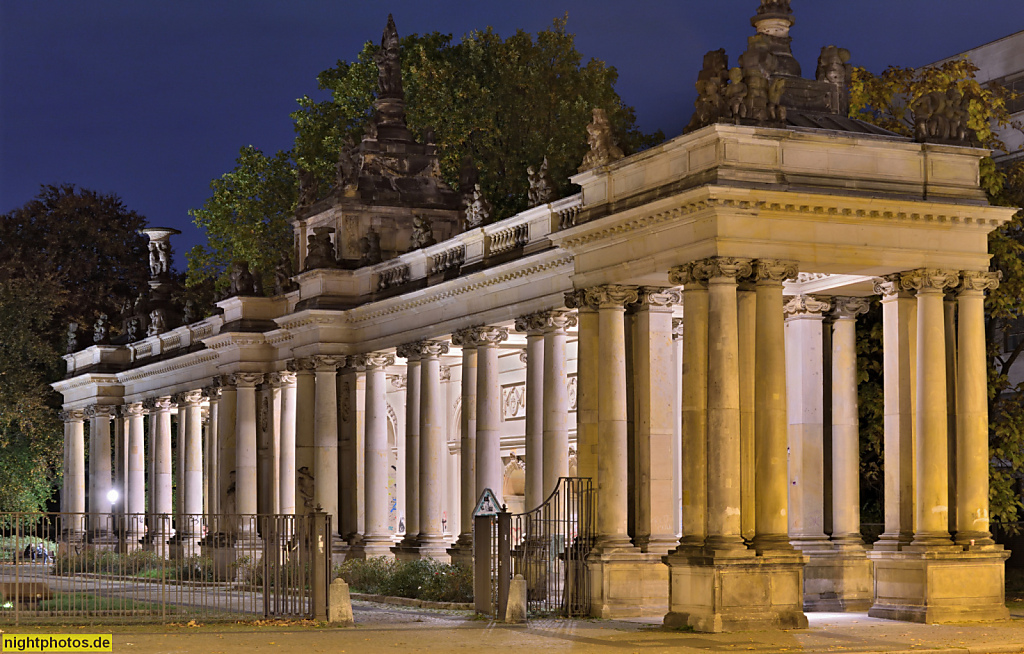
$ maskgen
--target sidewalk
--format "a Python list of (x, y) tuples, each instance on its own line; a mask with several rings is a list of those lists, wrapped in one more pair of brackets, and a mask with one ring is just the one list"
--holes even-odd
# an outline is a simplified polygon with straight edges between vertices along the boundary
[(713, 635), (665, 630), (658, 625), (639, 622), (553, 619), (536, 620), (525, 626), (509, 626), (475, 618), (469, 612), (410, 609), (355, 601), (356, 627), (347, 629), (236, 624), (213, 624), (200, 626), (76, 627), (23, 627), (4, 631), (23, 633), (114, 633), (114, 651), (147, 654), (186, 652), (226, 654), (254, 651), (306, 654), (337, 652), (481, 652), (504, 651), (527, 654), (543, 652), (836, 652), (873, 653), (932, 652), (986, 654), (1024, 651), (1024, 610), (1015, 610), (1016, 618), (1006, 622), (929, 626), (874, 619), (862, 614), (809, 613), (809, 630), (747, 632)]

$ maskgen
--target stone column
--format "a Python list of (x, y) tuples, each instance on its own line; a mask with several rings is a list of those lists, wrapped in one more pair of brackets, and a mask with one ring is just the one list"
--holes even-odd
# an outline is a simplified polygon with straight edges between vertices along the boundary
[(296, 514), (296, 471), (297, 375), (293, 372), (277, 372), (270, 375), (271, 384), (280, 389), (281, 396), (279, 455), (279, 494), (278, 503), (280, 513), (288, 515)]
[(628, 465), (626, 364), (624, 306), (637, 302), (639, 297), (637, 287), (609, 285), (587, 289), (587, 302), (598, 307), (599, 335), (597, 376), (598, 380), (597, 499), (596, 550), (603, 553), (620, 549), (631, 550), (632, 545), (628, 531)]
[(405, 425), (406, 435), (406, 466), (405, 473), (406, 491), (405, 536), (401, 544), (395, 551), (396, 555), (402, 556), (402, 551), (415, 549), (420, 531), (419, 512), (420, 502), (419, 498), (420, 452), (421, 378), (420, 343), (413, 343), (397, 347), (397, 357), (407, 358), (407, 380)]
[(783, 281), (797, 276), (798, 270), (796, 263), (776, 260), (758, 260), (755, 265), (756, 321), (755, 363), (753, 374), (755, 382), (754, 448), (755, 470), (755, 535), (753, 543), (757, 550), (790, 550), (788, 531), (788, 472), (787, 367), (785, 341), (785, 325), (783, 307)]
[(757, 298), (753, 279), (745, 279), (740, 281), (737, 288), (738, 344), (738, 362), (740, 389), (740, 509), (741, 534), (745, 542), (751, 543), (755, 535), (755, 395), (756, 314)]
[(565, 293), (565, 303), (568, 308), (577, 310), (578, 327), (577, 338), (577, 476), (597, 481), (597, 455), (596, 450), (599, 397), (598, 396), (598, 349), (599, 335), (598, 315), (596, 309), (588, 304), (584, 289)]
[(478, 358), (477, 381), (477, 444), (476, 485), (478, 494), (488, 487), (493, 491), (499, 503), (503, 503), (503, 470), (500, 445), (502, 411), (501, 406), (501, 396), (498, 372), (498, 344), (508, 338), (508, 332), (505, 328), (484, 326), (476, 328), (473, 338), (477, 343)]
[(786, 305), (785, 341), (787, 386), (789, 461), (789, 534), (792, 544), (804, 551), (831, 549), (824, 532), (824, 413), (823, 368), (823, 313), (831, 308), (830, 300), (809, 296), (798, 296), (790, 299)]
[(539, 313), (518, 318), (515, 323), (516, 331), (527, 333), (527, 345), (524, 355), (527, 368), (526, 377), (526, 410), (525, 443), (526, 454), (525, 509), (529, 511), (540, 505), (551, 489), (547, 487), (544, 471), (544, 424), (546, 415), (544, 411), (545, 395), (545, 363), (544, 322)]
[[(219, 437), (221, 388), (215, 384), (204, 388), (203, 393), (209, 403), (209, 416), (205, 449), (204, 463), (207, 471), (205, 488), (206, 510), (208, 516), (218, 516), (221, 511), (220, 500), (221, 496), (220, 487)], [(209, 527), (211, 531), (215, 528), (211, 523)]]
[(709, 260), (711, 268), (708, 283), (708, 430), (707, 507), (708, 533), (706, 548), (716, 552), (746, 549), (741, 535), (740, 510), (740, 416), (739, 343), (737, 305), (737, 279), (749, 276), (752, 272), (751, 260), (720, 257)]
[(916, 527), (912, 544), (916, 546), (939, 546), (951, 544), (948, 528), (948, 459), (946, 391), (945, 331), (943, 311), (943, 294), (946, 289), (954, 287), (959, 281), (957, 271), (922, 269), (901, 275), (901, 283), (905, 288), (917, 290), (917, 370), (916, 417), (917, 437), (915, 445), (916, 475)]
[(477, 354), (473, 328), (456, 332), (452, 335), (452, 344), (462, 347), (462, 356), (460, 438), (461, 458), (460, 465), (461, 493), (461, 532), (455, 546), (456, 550), (471, 552), (473, 540), (473, 520), (472, 513), (478, 499), (476, 488), (476, 440)]
[(403, 374), (388, 374), (387, 378), (393, 392), (397, 390), (398, 394), (392, 402), (392, 406), (397, 406), (400, 412), (395, 414), (395, 441), (393, 445), (395, 456), (395, 515), (389, 520), (394, 528), (395, 535), (403, 533), (401, 526), (404, 521), (403, 517), (406, 513), (406, 468), (405, 417), (407, 393), (407, 376)]
[(128, 515), (126, 539), (129, 550), (136, 549), (144, 532), (144, 515), (146, 511), (145, 478), (145, 457), (144, 418), (146, 411), (141, 402), (123, 406), (128, 419), (127, 425), (128, 445), (127, 478), (125, 504), (125, 510)]
[(833, 297), (832, 377), (832, 501), (833, 528), (831, 540), (838, 548), (854, 547), (859, 549), (864, 545), (860, 531), (859, 438), (859, 426), (857, 389), (856, 316), (869, 310), (868, 299), (851, 297)]
[(703, 262), (693, 262), (673, 269), (670, 273), (670, 283), (683, 286), (683, 304), (684, 308), (681, 405), (682, 468), (681, 472), (682, 504), (681, 508), (682, 536), (680, 540), (680, 548), (702, 548), (707, 536), (707, 454), (708, 440), (707, 423), (708, 373), (708, 292), (707, 283), (711, 269)]
[(170, 397), (160, 397), (144, 402), (145, 408), (149, 410), (154, 475), (151, 481), (153, 488), (153, 502), (150, 508), (150, 524), (147, 538), (151, 543), (151, 550), (161, 554), (166, 554), (167, 550), (166, 542), (175, 534), (170, 519), (173, 508), (172, 501), (172, 485), (171, 412), (173, 405)]
[(127, 418), (123, 406), (116, 408), (113, 422), (114, 428), (113, 436), (114, 468), (113, 472), (114, 478), (113, 487), (118, 494), (118, 499), (114, 509), (114, 513), (124, 515), (127, 495), (127, 431), (126, 422)]
[(985, 338), (984, 293), (997, 287), (1000, 277), (995, 273), (963, 271), (958, 296), (959, 313), (958, 336), (957, 425), (957, 525), (956, 544), (972, 549), (993, 544), (989, 526), (989, 469), (987, 383), (987, 362)]
[(876, 283), (874, 289), (876, 294), (882, 295), (883, 333), (884, 434), (883, 439), (884, 473), (885, 530), (872, 549), (894, 551), (911, 542), (915, 527), (915, 486), (914, 445), (916, 432), (914, 411), (916, 390), (917, 310), (914, 295), (900, 285), (900, 275), (892, 275)]
[(106, 494), (112, 489), (111, 445), (110, 422), (116, 412), (116, 406), (95, 405), (87, 408), (87, 414), (90, 419), (90, 441), (89, 480), (90, 484), (89, 507), (90, 518), (89, 531), (94, 534), (109, 533), (111, 525), (110, 521), (111, 505)]
[(949, 502), (948, 507), (948, 529), (951, 534), (956, 534), (958, 524), (956, 500), (957, 496), (957, 449), (958, 359), (957, 336), (957, 297), (955, 291), (947, 291), (944, 296), (944, 320), (947, 416), (947, 450), (948, 472), (947, 477)]
[(195, 555), (197, 542), (202, 536), (202, 523), (201, 518), (203, 501), (202, 476), (202, 436), (201, 405), (203, 398), (201, 389), (180, 394), (175, 398), (179, 408), (179, 415), (184, 414), (184, 427), (179, 446), (184, 452), (184, 467), (182, 475), (183, 487), (178, 490), (183, 497), (182, 504), (183, 508), (182, 517), (178, 522), (180, 539), (186, 548), (186, 555)]
[(220, 389), (221, 398), (219, 403), (218, 418), (218, 476), (219, 480), (218, 493), (219, 516), (217, 528), (217, 532), (233, 533), (237, 531), (236, 472), (235, 468), (237, 395), (233, 377), (229, 375), (215, 377), (214, 382)]
[(420, 505), (419, 516), (420, 520), (417, 553), (420, 558), (432, 558), (444, 561), (449, 560), (442, 524), (442, 449), (445, 445), (446, 416), (441, 378), (440, 356), (448, 352), (449, 346), (445, 341), (426, 341), (421, 344), (421, 392), (419, 478), (420, 486), (419, 499)]
[(364, 459), (366, 420), (365, 408), (366, 398), (366, 369), (353, 357), (349, 357), (347, 364), (337, 377), (338, 393), (338, 431), (339, 533), (348, 545), (357, 545), (365, 531), (365, 481), (364, 477), (365, 463)]
[(678, 509), (674, 501), (674, 485), (673, 462), (675, 415), (669, 409), (675, 405), (673, 398), (676, 386), (672, 381), (676, 371), (672, 341), (672, 307), (682, 303), (682, 291), (644, 286), (639, 293), (639, 303), (633, 307), (635, 319), (633, 382), (636, 411), (634, 420), (636, 475), (634, 544), (644, 552), (666, 554), (677, 545), (674, 516)]
[(344, 365), (345, 357), (339, 356), (317, 355), (311, 358), (315, 371), (314, 450), (313, 455), (314, 466), (312, 472), (313, 490), (313, 504), (320, 507), (331, 516), (332, 527), (337, 534), (341, 528), (339, 511), (338, 474), (338, 404), (337, 371), (339, 366)]
[(264, 373), (240, 372), (232, 375), (236, 391), (236, 436), (235, 463), (236, 505), (237, 513), (241, 515), (241, 533), (252, 538), (256, 538), (255, 525), (250, 516), (257, 513), (257, 425), (256, 386), (264, 381)]
[(567, 329), (577, 324), (576, 312), (561, 310), (555, 310), (541, 314), (545, 321), (544, 344), (544, 357), (543, 405), (544, 409), (543, 466), (543, 491), (541, 502), (554, 490), (560, 478), (568, 476), (569, 470), (568, 460), (569, 452), (568, 421), (569, 403), (566, 355)]
[(304, 516), (315, 509), (313, 476), (315, 469), (314, 455), (315, 447), (315, 366), (310, 358), (290, 360), (287, 365), (289, 371), (295, 373), (295, 489), (296, 513)]
[(85, 484), (86, 476), (84, 422), (85, 411), (77, 409), (63, 411), (62, 417), (66, 426), (66, 438), (67, 466), (65, 470), (65, 479), (66, 495), (62, 511), (72, 514), (65, 529), (73, 539), (85, 532), (86, 488)]
[(364, 535), (354, 555), (365, 558), (378, 557), (392, 557), (391, 547), (393, 543), (388, 530), (388, 449), (387, 434), (386, 367), (395, 364), (394, 354), (372, 353), (354, 357), (356, 366), (366, 367), (365, 417), (365, 530)]
[(683, 338), (684, 334), (684, 318), (672, 318), (673, 353), (674, 371), (672, 376), (673, 380), (673, 402), (671, 406), (671, 413), (673, 417), (673, 440), (672, 459), (673, 481), (673, 529), (677, 542), (682, 535), (682, 500), (683, 496), (682, 481), (682, 468), (683, 464), (682, 441), (683, 428), (682, 415)]

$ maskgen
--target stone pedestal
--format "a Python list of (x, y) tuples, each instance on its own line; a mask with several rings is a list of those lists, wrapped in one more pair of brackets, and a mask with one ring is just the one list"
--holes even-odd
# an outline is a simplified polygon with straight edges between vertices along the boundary
[(966, 621), (1009, 619), (1009, 612), (1005, 605), (1004, 563), (1010, 554), (999, 546), (987, 546), (965, 551), (958, 545), (940, 548), (907, 548), (901, 551), (874, 551), (867, 553), (875, 569), (875, 601), (867, 614), (874, 617), (932, 624)]
[(806, 628), (808, 623), (803, 611), (803, 582), (805, 557), (798, 552), (769, 551), (755, 556), (753, 551), (738, 552), (730, 551), (725, 555), (695, 549), (678, 551), (666, 557), (670, 579), (669, 612), (665, 615), (664, 626), (679, 628), (689, 626), (700, 632), (720, 632), (759, 629), (783, 629)]
[(617, 548), (591, 552), (587, 559), (591, 586), (591, 615), (604, 619), (612, 619), (663, 616), (668, 608), (669, 590), (669, 569), (661, 560), (663, 556), (653, 553), (641, 553), (637, 548)]
[(865, 612), (873, 605), (873, 581), (872, 564), (863, 548), (858, 549), (808, 552), (808, 560), (804, 572), (804, 597), (803, 606), (805, 611), (840, 612)]

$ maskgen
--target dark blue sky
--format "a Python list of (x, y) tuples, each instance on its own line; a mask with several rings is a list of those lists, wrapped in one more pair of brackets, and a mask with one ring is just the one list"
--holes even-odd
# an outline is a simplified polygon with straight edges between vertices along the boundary
[[(40, 184), (67, 182), (120, 195), (128, 206), (147, 216), (151, 224), (182, 229), (176, 248), (178, 254), (204, 238), (185, 213), (208, 198), (210, 180), (229, 170), (240, 147), (250, 144), (269, 152), (290, 147), (294, 133), (288, 116), (301, 94), (316, 94), (315, 75), (339, 59), (353, 59), (365, 40), (379, 40), (388, 12), (393, 12), (400, 33), (439, 31), (457, 36), (491, 25), (504, 36), (521, 27), (534, 33), (568, 10), (580, 52), (615, 65), (620, 73), (617, 89), (626, 102), (635, 106), (642, 129), (663, 129), (668, 137), (678, 135), (692, 113), (693, 85), (705, 51), (725, 46), (732, 62), (744, 49), (758, 0), (520, 0), (501, 2), (438, 0), (347, 1), (179, 0), (158, 3), (133, 0), (0, 0), (0, 214), (23, 204), (36, 194)], [(794, 54), (811, 77), (822, 45), (835, 44), (852, 50), (852, 62), (879, 73), (888, 63), (917, 67), (1024, 29), (1024, 4), (1019, 0), (795, 0)]]

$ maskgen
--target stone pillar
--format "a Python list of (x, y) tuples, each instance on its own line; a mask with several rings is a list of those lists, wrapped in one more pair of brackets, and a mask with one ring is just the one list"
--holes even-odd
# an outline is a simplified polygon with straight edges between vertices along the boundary
[(124, 410), (127, 417), (128, 453), (125, 511), (128, 516), (126, 527), (126, 543), (129, 551), (137, 549), (144, 534), (144, 515), (146, 511), (145, 478), (145, 449), (144, 424), (145, 408), (141, 402), (125, 405)]
[(86, 488), (85, 484), (86, 476), (84, 424), (85, 410), (72, 409), (63, 412), (62, 417), (65, 422), (67, 461), (65, 472), (65, 482), (66, 494), (62, 511), (72, 514), (65, 528), (70, 538), (76, 539), (85, 532)]
[(994, 273), (963, 271), (958, 296), (959, 313), (958, 336), (957, 425), (957, 493), (956, 497), (957, 517), (956, 544), (972, 549), (993, 545), (989, 524), (989, 470), (987, 380), (987, 360), (985, 338), (984, 295), (986, 290), (994, 290), (999, 282), (999, 276)]
[(419, 479), (420, 485), (419, 535), (416, 548), (419, 558), (431, 558), (444, 561), (449, 561), (442, 523), (442, 449), (445, 445), (446, 419), (443, 390), (441, 384), (440, 356), (448, 352), (449, 346), (445, 341), (426, 341), (421, 344), (421, 391)]
[(220, 387), (221, 398), (219, 403), (218, 420), (218, 473), (219, 480), (218, 493), (219, 515), (217, 531), (232, 534), (237, 531), (236, 472), (235, 468), (236, 446), (236, 427), (237, 393), (232, 375), (215, 377), (215, 385)]
[(673, 402), (671, 406), (671, 413), (673, 417), (673, 440), (672, 459), (673, 481), (673, 529), (677, 542), (682, 536), (682, 500), (683, 496), (682, 481), (682, 468), (683, 464), (682, 443), (683, 426), (682, 417), (682, 390), (684, 318), (672, 318), (673, 353)]
[(756, 315), (757, 298), (753, 279), (744, 279), (737, 285), (738, 349), (739, 388), (740, 408), (740, 533), (746, 543), (751, 543), (755, 535), (755, 391)]
[(477, 363), (478, 357), (475, 338), (475, 329), (456, 331), (452, 337), (452, 343), (462, 348), (460, 439), (461, 458), (460, 463), (461, 532), (452, 553), (453, 559), (459, 558), (461, 552), (462, 561), (472, 557), (473, 531), (473, 513), (478, 497), (476, 490), (476, 431)]
[(577, 473), (578, 477), (591, 478), (596, 484), (597, 474), (597, 456), (596, 452), (599, 397), (598, 396), (598, 350), (599, 334), (598, 315), (596, 309), (588, 304), (584, 289), (565, 293), (565, 305), (571, 309), (576, 309), (578, 322), (577, 343)]
[(831, 540), (837, 548), (852, 547), (860, 550), (864, 545), (860, 529), (860, 487), (859, 424), (857, 390), (856, 316), (869, 311), (869, 303), (865, 298), (835, 297), (833, 301), (832, 376), (832, 498), (833, 530)]
[(756, 322), (755, 364), (752, 374), (754, 382), (755, 495), (755, 533), (753, 544), (758, 551), (771, 550), (790, 550), (788, 531), (788, 468), (787, 371), (783, 292), (783, 281), (797, 276), (798, 270), (796, 263), (774, 260), (758, 260), (755, 268)]
[(310, 358), (290, 360), (287, 365), (289, 371), (295, 373), (295, 487), (296, 514), (306, 515), (315, 509), (313, 476), (315, 469), (314, 453), (315, 449), (315, 365)]
[(708, 366), (708, 296), (707, 283), (710, 269), (700, 261), (671, 270), (670, 283), (683, 285), (684, 319), (681, 406), (683, 467), (681, 471), (682, 499), (681, 515), (682, 533), (681, 548), (703, 548), (707, 534), (707, 451), (708, 443), (707, 420)]
[(87, 408), (87, 414), (90, 419), (90, 430), (89, 437), (90, 447), (89, 470), (90, 493), (89, 498), (89, 532), (95, 537), (101, 534), (107, 535), (111, 530), (111, 504), (107, 496), (113, 485), (112, 479), (110, 422), (116, 413), (116, 406), (95, 405)]
[[(349, 357), (348, 363), (337, 377), (338, 391), (338, 425), (339, 533), (349, 546), (357, 545), (365, 531), (365, 481), (364, 476), (365, 464), (364, 457), (366, 422), (365, 406), (366, 384), (365, 367), (353, 357)], [(339, 548), (343, 549), (345, 545), (339, 544)]]
[(406, 489), (405, 538), (394, 551), (398, 558), (414, 558), (420, 530), (419, 513), (420, 502), (419, 498), (420, 452), (421, 380), (421, 343), (413, 343), (397, 347), (397, 357), (407, 358), (407, 380), (405, 430), (406, 449), (405, 474)]
[(568, 476), (569, 469), (568, 460), (569, 452), (568, 419), (569, 405), (566, 354), (567, 330), (578, 322), (574, 311), (554, 310), (539, 315), (545, 320), (544, 334), (543, 425), (543, 490), (541, 502), (554, 490), (560, 478)]
[(181, 477), (182, 485), (178, 492), (182, 497), (182, 512), (177, 522), (179, 540), (184, 548), (183, 555), (190, 556), (198, 553), (197, 547), (198, 541), (202, 536), (202, 521), (201, 517), (203, 500), (202, 477), (202, 436), (201, 405), (203, 398), (201, 389), (180, 394), (175, 397), (179, 413), (184, 419), (178, 422), (184, 427), (179, 435), (179, 447), (183, 453), (184, 466)]
[(672, 341), (672, 307), (682, 303), (682, 294), (680, 290), (645, 287), (639, 291), (639, 303), (634, 306), (635, 322), (633, 382), (636, 411), (635, 416), (636, 503), (634, 544), (644, 552), (665, 555), (677, 545), (674, 515), (678, 509), (674, 502), (673, 452), (675, 416), (668, 408), (674, 406), (673, 397), (676, 387), (671, 381), (676, 371)]
[(127, 492), (127, 439), (126, 416), (123, 406), (116, 408), (115, 416), (113, 421), (114, 429), (113, 437), (114, 467), (113, 473), (114, 477), (113, 489), (118, 493), (118, 499), (114, 507), (114, 513), (123, 515), (125, 511)]
[(500, 445), (502, 411), (501, 406), (501, 396), (498, 372), (498, 344), (508, 338), (508, 332), (506, 328), (482, 326), (476, 329), (473, 337), (477, 344), (478, 357), (477, 366), (477, 442), (476, 485), (478, 494), (488, 487), (493, 491), (499, 503), (503, 503), (503, 470)]
[(277, 372), (270, 376), (271, 383), (280, 390), (280, 422), (279, 431), (280, 435), (279, 446), (279, 488), (278, 509), (281, 514), (289, 515), (296, 514), (296, 439), (297, 375), (293, 372)]
[(388, 529), (388, 449), (387, 434), (386, 367), (395, 364), (394, 354), (372, 353), (354, 357), (356, 366), (366, 367), (365, 417), (365, 530), (362, 540), (353, 552), (353, 556), (364, 558), (393, 556), (391, 551), (392, 541)]
[(264, 381), (264, 373), (239, 372), (232, 375), (236, 391), (235, 468), (236, 500), (236, 509), (241, 518), (241, 528), (240, 533), (249, 538), (256, 538), (255, 525), (250, 516), (257, 513), (257, 423), (256, 386)]
[(171, 523), (172, 503), (172, 486), (171, 413), (173, 405), (170, 397), (161, 397), (146, 401), (144, 405), (149, 411), (154, 476), (151, 481), (153, 488), (153, 502), (150, 508), (150, 523), (147, 538), (151, 550), (164, 555), (167, 553), (167, 540), (174, 536), (174, 530)]
[(318, 355), (311, 358), (315, 371), (314, 452), (313, 458), (314, 464), (312, 475), (313, 481), (313, 504), (320, 507), (331, 516), (331, 524), (336, 534), (341, 528), (340, 521), (338, 483), (338, 404), (337, 371), (339, 366), (344, 365), (345, 357), (324, 355)]
[(526, 460), (525, 481), (525, 509), (529, 511), (540, 505), (551, 490), (547, 485), (544, 476), (544, 423), (546, 415), (544, 411), (545, 393), (545, 365), (544, 320), (538, 313), (516, 319), (515, 330), (527, 333), (527, 346), (524, 355), (527, 368), (526, 377), (526, 414), (525, 437)]
[(832, 549), (824, 533), (824, 440), (823, 349), (823, 313), (829, 310), (831, 305), (828, 299), (805, 296), (798, 296), (790, 299), (786, 306), (785, 340), (789, 431), (789, 534), (792, 544), (805, 552)]
[(391, 519), (395, 535), (403, 534), (404, 518), (406, 511), (406, 468), (405, 417), (407, 393), (407, 376), (403, 374), (388, 374), (387, 378), (393, 392), (397, 391), (398, 395), (391, 401), (392, 406), (397, 406), (400, 412), (395, 414), (395, 441), (393, 445), (395, 456), (395, 514)]
[[(217, 516), (221, 513), (220, 500), (221, 496), (219, 470), (219, 442), (220, 408), (221, 388), (215, 384), (204, 388), (203, 393), (209, 403), (209, 418), (205, 448), (204, 463), (207, 471), (205, 488), (206, 510), (208, 516)], [(216, 527), (212, 524), (208, 526), (211, 531)]]
[(947, 451), (948, 471), (947, 478), (949, 503), (948, 508), (948, 529), (951, 534), (956, 534), (958, 524), (957, 515), (957, 441), (958, 369), (957, 327), (957, 297), (955, 291), (947, 291), (944, 296), (944, 321), (947, 415)]

